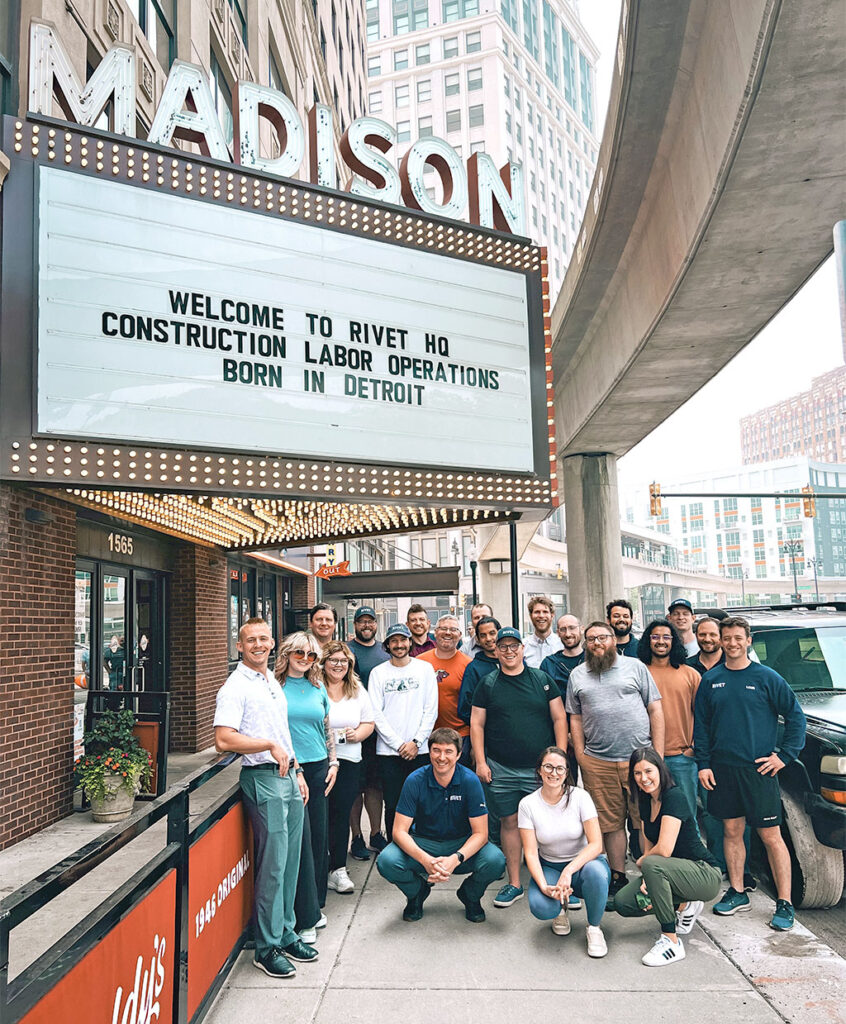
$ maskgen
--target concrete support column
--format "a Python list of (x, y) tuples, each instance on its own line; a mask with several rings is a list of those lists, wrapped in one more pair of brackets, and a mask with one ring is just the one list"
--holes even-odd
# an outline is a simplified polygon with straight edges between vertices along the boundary
[(565, 510), (570, 610), (584, 622), (605, 618), (604, 609), (608, 600), (624, 596), (616, 456), (609, 454), (588, 454), (565, 457), (562, 461), (562, 480)]

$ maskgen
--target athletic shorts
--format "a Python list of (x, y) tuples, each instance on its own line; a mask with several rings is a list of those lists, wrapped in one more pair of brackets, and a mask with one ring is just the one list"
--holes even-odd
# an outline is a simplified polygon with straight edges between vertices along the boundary
[(603, 760), (584, 753), (581, 766), (583, 784), (596, 806), (600, 828), (603, 833), (619, 831), (626, 827), (627, 815), (631, 820), (631, 825), (635, 830), (640, 829), (641, 825), (637, 804), (629, 790), (629, 763)]
[(377, 737), (375, 731), (362, 742), (362, 769), (361, 782), (362, 790), (370, 789), (380, 791), (382, 790), (382, 781), (377, 758), (376, 749)]
[(492, 778), (489, 784), (483, 785), (489, 810), (498, 820), (516, 814), (520, 800), (537, 790), (540, 784), (535, 774), (534, 768), (516, 768), (500, 764), (488, 756), (487, 763), (491, 770)]
[(715, 778), (715, 788), (707, 794), (708, 811), (714, 818), (721, 819), (745, 818), (749, 825), (756, 828), (776, 827), (782, 823), (782, 814), (780, 789), (777, 777), (761, 774), (753, 767), (712, 764), (711, 768)]

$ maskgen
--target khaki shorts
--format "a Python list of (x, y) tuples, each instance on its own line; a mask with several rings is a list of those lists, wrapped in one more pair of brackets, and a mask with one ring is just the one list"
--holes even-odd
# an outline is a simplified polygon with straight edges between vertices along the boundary
[(592, 798), (597, 810), (600, 828), (603, 833), (618, 831), (625, 828), (627, 815), (631, 818), (633, 829), (639, 829), (641, 825), (636, 801), (629, 792), (628, 770), (629, 766), (628, 761), (618, 762), (607, 761), (595, 758), (585, 753), (580, 765), (584, 787)]

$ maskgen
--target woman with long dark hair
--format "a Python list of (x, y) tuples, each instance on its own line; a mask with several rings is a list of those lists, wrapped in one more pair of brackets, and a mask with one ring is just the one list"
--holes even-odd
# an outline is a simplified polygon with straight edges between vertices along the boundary
[(683, 960), (686, 955), (680, 936), (690, 932), (706, 901), (714, 899), (719, 892), (721, 873), (713, 856), (703, 844), (696, 828), (694, 811), (682, 789), (676, 785), (663, 759), (650, 747), (638, 747), (631, 755), (629, 765), (630, 791), (638, 794), (644, 852), (637, 862), (643, 876), (631, 880), (615, 896), (615, 908), (622, 916), (635, 917), (652, 914), (658, 919), (661, 934), (653, 946), (641, 959), (645, 966), (664, 966)]
[(584, 899), (588, 920), (586, 934), (588, 954), (592, 957), (605, 957), (607, 948), (600, 924), (608, 896), (610, 869), (602, 851), (602, 838), (596, 809), (588, 792), (576, 787), (569, 771), (566, 751), (551, 745), (540, 754), (535, 769), (541, 788), (519, 801), (518, 823), (525, 859), (531, 878), (528, 895), (530, 911), (539, 920), (551, 920), (554, 934), (565, 935), (571, 931), (567, 908), (571, 894)]

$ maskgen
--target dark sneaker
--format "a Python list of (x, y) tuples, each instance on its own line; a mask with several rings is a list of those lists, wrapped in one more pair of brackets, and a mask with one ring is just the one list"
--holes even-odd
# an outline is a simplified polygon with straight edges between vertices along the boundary
[(722, 916), (731, 916), (738, 912), (747, 912), (751, 910), (751, 904), (747, 893), (740, 893), (730, 886), (722, 897), (712, 908), (713, 913)]
[(743, 877), (744, 892), (752, 892), (757, 890), (757, 882), (753, 875), (749, 873), (745, 873)]
[(502, 908), (509, 907), (524, 896), (524, 891), (522, 887), (515, 886), (509, 883), (501, 888), (494, 899), (493, 904), (495, 907)]
[(794, 907), (787, 900), (777, 899), (775, 912), (769, 923), (771, 928), (781, 931), (788, 931), (793, 927), (795, 918)]
[(379, 854), (388, 844), (388, 840), (380, 831), (371, 835), (369, 842), (369, 849)]
[(424, 880), (418, 893), (407, 900), (407, 904), (402, 916), (404, 921), (414, 922), (419, 921), (423, 915), (423, 904), (428, 897), (432, 888), (432, 884)]
[(282, 952), (290, 959), (301, 962), (309, 962), (315, 960), (319, 955), (317, 949), (307, 944), (300, 939), (296, 939), (295, 941), (282, 948)]
[(465, 890), (466, 881), (457, 889), (457, 896), (464, 906), (466, 919), (473, 923), (480, 923), (485, 921), (486, 915), (479, 900), (470, 898)]
[(610, 880), (606, 905), (606, 912), (611, 912), (615, 910), (615, 897), (618, 892), (625, 887), (628, 881), (627, 877), (624, 872), (616, 872), (612, 871)]
[(350, 848), (350, 853), (353, 858), (362, 861), (370, 861), (370, 855), (362, 835), (359, 835), (353, 838)]
[(276, 978), (290, 978), (296, 974), (296, 968), (283, 954), (279, 948), (272, 948), (262, 957), (256, 957), (253, 962), (255, 967), (270, 976)]

